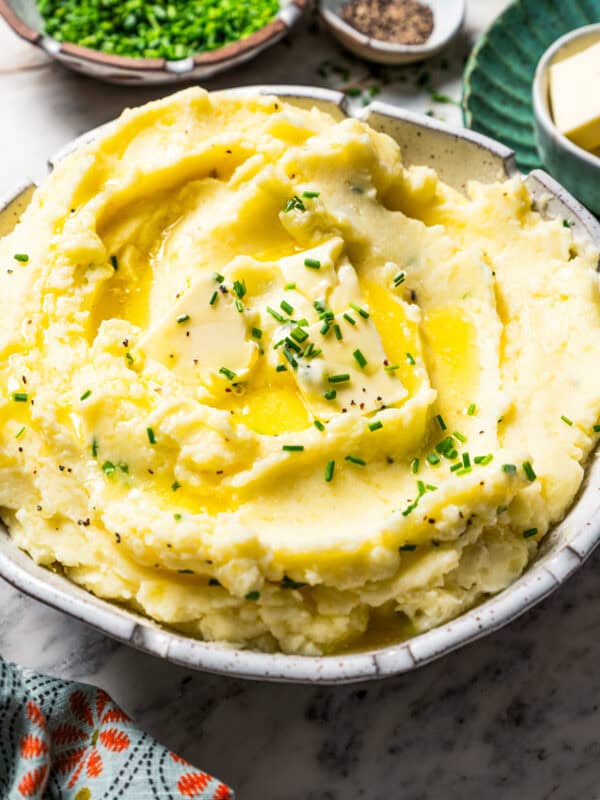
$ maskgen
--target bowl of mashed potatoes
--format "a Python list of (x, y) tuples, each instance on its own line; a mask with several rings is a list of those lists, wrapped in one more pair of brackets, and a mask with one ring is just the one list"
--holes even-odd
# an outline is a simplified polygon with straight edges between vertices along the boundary
[(134, 110), (76, 141), (53, 159), (53, 171), (40, 187), (22, 186), (7, 199), (0, 222), (0, 426), (1, 575), (27, 592), (129, 643), (187, 666), (268, 679), (319, 681), (357, 680), (406, 671), (504, 624), (550, 592), (579, 566), (599, 539), (598, 478), (592, 456), (600, 430), (600, 299), (597, 280), (599, 224), (543, 172), (520, 176), (509, 150), (482, 137), (378, 103), (353, 118), (339, 93), (290, 86), (208, 93), (195, 87)]

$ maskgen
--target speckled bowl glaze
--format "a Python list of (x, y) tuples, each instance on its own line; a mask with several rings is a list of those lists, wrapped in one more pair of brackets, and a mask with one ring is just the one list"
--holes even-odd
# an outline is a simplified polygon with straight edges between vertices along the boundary
[(319, 0), (319, 11), (325, 25), (344, 47), (360, 57), (378, 63), (393, 65), (412, 63), (432, 57), (449, 44), (460, 31), (464, 22), (465, 12), (465, 0), (428, 0), (427, 5), (431, 6), (434, 16), (434, 28), (429, 39), (421, 45), (408, 45), (389, 43), (366, 36), (342, 20), (340, 13), (347, 0)]
[(170, 61), (163, 58), (136, 58), (114, 55), (69, 43), (59, 42), (43, 33), (43, 23), (35, 0), (0, 0), (0, 14), (14, 31), (22, 38), (39, 47), (51, 57), (71, 69), (111, 83), (137, 85), (167, 84), (208, 78), (241, 64), (253, 58), (266, 48), (274, 44), (287, 34), (300, 18), (308, 0), (280, 0), (280, 9), (275, 19), (248, 37), (212, 51), (200, 53), (185, 59)]
[[(385, 677), (412, 670), (507, 624), (548, 595), (578, 569), (600, 540), (600, 462), (592, 455), (582, 490), (563, 521), (545, 538), (536, 559), (519, 580), (499, 594), (447, 624), (398, 644), (357, 653), (315, 657), (262, 653), (237, 649), (218, 642), (204, 642), (170, 631), (147, 618), (95, 597), (58, 573), (37, 565), (13, 543), (5, 528), (0, 525), (0, 575), (22, 591), (85, 622), (112, 637), (154, 655), (189, 668), (262, 680), (310, 683), (345, 683)], [(488, 183), (517, 175), (525, 182), (539, 211), (549, 217), (568, 220), (577, 239), (591, 241), (600, 248), (600, 225), (572, 196), (545, 173), (537, 170), (522, 178), (516, 167), (513, 152), (501, 144), (469, 131), (455, 129), (433, 119), (376, 102), (359, 114), (373, 127), (390, 135), (400, 143), (405, 164), (422, 164), (435, 167), (442, 179), (463, 193), (469, 180), (474, 179)], [(305, 107), (317, 106), (340, 119), (351, 114), (342, 93), (306, 87), (274, 86), (243, 89), (246, 93), (276, 94), (291, 103)], [(13, 228), (29, 202), (34, 186), (27, 182), (13, 190), (0, 205), (0, 235)], [(100, 128), (74, 140), (50, 160), (50, 167), (84, 142), (96, 137)]]
[[(600, 214), (600, 158), (574, 144), (556, 128), (551, 115), (549, 95), (549, 71), (552, 64), (562, 58), (571, 56), (595, 43), (600, 42), (600, 23), (580, 28), (558, 39), (544, 54), (538, 64), (533, 83), (532, 93), (537, 147), (543, 163), (552, 174), (594, 213)], [(590, 91), (600, 91), (599, 86), (589, 86)]]

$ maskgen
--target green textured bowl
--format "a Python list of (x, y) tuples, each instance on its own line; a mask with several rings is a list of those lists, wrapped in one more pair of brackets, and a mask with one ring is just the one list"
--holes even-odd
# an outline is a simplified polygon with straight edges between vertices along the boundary
[(500, 141), (515, 151), (517, 164), (525, 172), (542, 166), (535, 139), (532, 88), (537, 63), (548, 47), (556, 40), (573, 29), (600, 21), (600, 0), (516, 0), (496, 19), (471, 52), (464, 74), (462, 106), (464, 123), (468, 127)]

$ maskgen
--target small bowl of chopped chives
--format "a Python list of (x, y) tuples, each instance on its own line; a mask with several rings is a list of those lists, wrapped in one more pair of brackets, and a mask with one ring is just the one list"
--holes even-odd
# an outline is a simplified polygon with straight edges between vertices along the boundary
[(319, 0), (320, 14), (325, 24), (336, 39), (351, 52), (367, 60), (390, 65), (416, 62), (432, 57), (449, 44), (461, 30), (465, 15), (465, 0), (428, 0), (424, 2), (417, 0)]
[(112, 83), (131, 84), (158, 84), (207, 78), (247, 61), (285, 36), (298, 20), (308, 0), (150, 0), (13, 0), (0, 0), (0, 14), (16, 33), (71, 69)]

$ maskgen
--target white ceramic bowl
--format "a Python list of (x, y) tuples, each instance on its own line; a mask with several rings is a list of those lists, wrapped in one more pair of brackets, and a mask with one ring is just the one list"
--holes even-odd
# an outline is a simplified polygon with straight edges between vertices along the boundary
[[(600, 22), (574, 30), (560, 38), (544, 53), (537, 66), (532, 89), (536, 137), (539, 154), (546, 168), (566, 187), (593, 212), (600, 215), (600, 158), (574, 144), (557, 129), (551, 115), (549, 95), (549, 69), (553, 62), (573, 55), (600, 40)], [(586, 90), (592, 92), (600, 92), (600, 87), (592, 83)]]
[[(196, 640), (168, 630), (140, 615), (97, 598), (59, 574), (37, 565), (15, 545), (0, 524), (0, 575), (22, 591), (85, 622), (112, 637), (147, 652), (189, 668), (264, 680), (315, 683), (345, 683), (405, 673), (507, 624), (549, 594), (579, 568), (600, 540), (600, 463), (593, 456), (580, 495), (563, 521), (545, 538), (537, 557), (521, 578), (498, 595), (447, 624), (398, 644), (355, 654), (312, 657), (260, 653), (232, 648), (223, 644)], [(469, 179), (491, 182), (518, 175), (512, 151), (502, 145), (473, 132), (453, 128), (435, 120), (377, 102), (360, 113), (375, 129), (387, 132), (401, 144), (404, 163), (434, 166), (444, 181), (463, 192)], [(568, 219), (577, 238), (591, 240), (600, 248), (600, 225), (582, 206), (544, 172), (536, 171), (523, 178), (540, 211), (551, 218)], [(304, 87), (274, 86), (247, 88), (239, 91), (277, 94), (289, 102), (306, 107), (315, 105), (341, 118), (350, 113), (344, 96), (340, 92)], [(29, 202), (33, 188), (31, 183), (16, 187), (0, 204), (0, 234), (10, 231)], [(85, 141), (95, 138), (100, 128), (74, 140), (50, 160), (50, 167)]]
[(366, 36), (342, 20), (340, 13), (347, 0), (320, 0), (319, 5), (320, 14), (326, 26), (344, 47), (364, 59), (388, 65), (406, 64), (419, 61), (432, 57), (449, 44), (461, 30), (465, 15), (465, 0), (426, 0), (434, 15), (434, 26), (431, 36), (425, 43), (418, 45), (408, 45), (389, 43)]
[(39, 47), (48, 55), (70, 69), (114, 84), (139, 85), (166, 84), (208, 78), (239, 65), (253, 58), (266, 48), (274, 44), (287, 34), (300, 18), (308, 0), (280, 0), (280, 9), (275, 19), (262, 28), (247, 37), (215, 50), (201, 53), (180, 60), (170, 61), (163, 58), (134, 58), (111, 54), (70, 43), (60, 42), (43, 33), (43, 21), (38, 10), (36, 0), (0, 0), (0, 14), (11, 28), (22, 38)]

